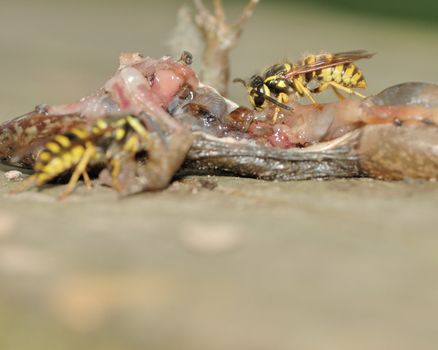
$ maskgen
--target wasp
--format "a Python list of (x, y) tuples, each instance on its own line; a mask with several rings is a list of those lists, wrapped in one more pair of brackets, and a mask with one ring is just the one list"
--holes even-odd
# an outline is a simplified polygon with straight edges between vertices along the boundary
[(47, 142), (37, 157), (34, 167), (35, 172), (18, 187), (11, 192), (15, 193), (20, 192), (34, 186), (41, 187), (58, 177), (68, 174), (72, 174), (64, 192), (60, 195), (60, 199), (67, 197), (74, 189), (81, 175), (86, 186), (91, 189), (92, 185), (88, 172), (92, 169), (104, 168), (110, 171), (112, 181), (111, 186), (118, 191), (122, 190), (120, 180), (124, 166), (135, 163), (139, 154), (147, 152), (151, 141), (150, 135), (142, 119), (132, 115), (120, 117), (113, 117), (99, 118), (89, 125), (73, 127), (66, 132), (55, 136)]
[[(247, 81), (240, 79), (235, 79), (234, 82), (240, 82), (247, 88), (249, 100), (253, 107), (257, 110), (262, 110), (267, 107), (269, 102), (275, 105), (279, 108), (290, 110), (292, 108), (287, 105), (289, 98), (293, 93), (301, 97), (307, 97), (314, 105), (318, 105), (312, 94), (321, 92), (331, 87), (339, 98), (344, 99), (339, 90), (365, 99), (365, 96), (352, 89), (359, 88), (366, 88), (367, 84), (362, 71), (356, 66), (354, 62), (361, 59), (370, 58), (375, 55), (364, 50), (357, 50), (332, 54), (326, 53), (316, 55), (312, 54), (307, 56), (301, 61), (297, 63), (290, 63), (286, 62), (274, 65), (266, 69), (262, 74), (253, 76)], [(309, 83), (314, 81), (318, 83), (317, 87), (313, 88), (309, 88)]]

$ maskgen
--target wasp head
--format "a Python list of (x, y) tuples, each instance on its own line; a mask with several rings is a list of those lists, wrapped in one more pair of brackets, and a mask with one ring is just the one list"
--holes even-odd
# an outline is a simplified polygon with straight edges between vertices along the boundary
[(256, 110), (261, 110), (267, 107), (268, 101), (267, 97), (270, 97), (270, 90), (260, 75), (254, 75), (250, 80), (250, 82), (247, 88), (249, 96), (249, 100)]
[(267, 99), (270, 95), (270, 91), (268, 87), (264, 82), (263, 78), (259, 75), (255, 75), (250, 78), (248, 83), (241, 79), (235, 79), (234, 82), (239, 82), (243, 84), (247, 88), (248, 94), (248, 98), (253, 107), (257, 110), (261, 110), (267, 107)]

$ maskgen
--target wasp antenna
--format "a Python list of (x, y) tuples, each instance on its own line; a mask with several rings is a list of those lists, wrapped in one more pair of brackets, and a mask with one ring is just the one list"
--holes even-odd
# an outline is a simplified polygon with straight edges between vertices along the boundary
[(292, 107), (282, 103), (269, 96), (267, 96), (265, 95), (266, 100), (267, 100), (281, 108), (286, 109), (284, 110), (292, 111), (293, 109)]
[(246, 88), (247, 86), (246, 81), (240, 78), (235, 78), (233, 81), (233, 83), (240, 83), (244, 85)]

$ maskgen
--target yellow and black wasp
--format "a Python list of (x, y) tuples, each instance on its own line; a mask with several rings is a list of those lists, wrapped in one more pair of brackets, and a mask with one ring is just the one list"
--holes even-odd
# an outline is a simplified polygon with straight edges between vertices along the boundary
[[(267, 69), (260, 75), (255, 75), (250, 78), (248, 82), (241, 79), (236, 79), (233, 81), (243, 83), (248, 91), (249, 101), (256, 110), (262, 110), (268, 106), (269, 102), (275, 105), (279, 108), (288, 109), (292, 109), (287, 104), (291, 95), (295, 94), (301, 97), (305, 96), (310, 99), (313, 104), (318, 105), (312, 94), (321, 92), (331, 87), (339, 98), (343, 98), (339, 91), (343, 91), (364, 98), (365, 96), (352, 89), (359, 88), (366, 88), (367, 84), (362, 71), (353, 63), (361, 59), (370, 58), (375, 55), (364, 50), (357, 50), (355, 51), (343, 52), (331, 54), (327, 53), (306, 56), (302, 61), (296, 64), (287, 62), (273, 65)], [(314, 81), (318, 83), (317, 87), (311, 89), (308, 87), (309, 83)]]
[(27, 179), (17, 188), (13, 192), (20, 192), (33, 186), (41, 187), (45, 184), (62, 175), (71, 173), (70, 180), (60, 198), (64, 198), (72, 192), (81, 175), (88, 189), (92, 187), (88, 171), (93, 168), (104, 168), (110, 171), (112, 182), (112, 187), (120, 191), (119, 177), (123, 166), (126, 162), (135, 162), (138, 154), (142, 152), (147, 152), (150, 141), (150, 135), (142, 119), (132, 115), (127, 116), (99, 118), (89, 125), (74, 127), (64, 134), (57, 135), (47, 142), (37, 158), (34, 167), (35, 173)]

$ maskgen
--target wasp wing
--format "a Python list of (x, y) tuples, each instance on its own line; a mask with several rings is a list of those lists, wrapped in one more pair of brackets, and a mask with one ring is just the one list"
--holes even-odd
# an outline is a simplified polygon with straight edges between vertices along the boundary
[(370, 53), (365, 50), (356, 50), (354, 51), (341, 52), (332, 54), (326, 54), (316, 55), (316, 62), (309, 64), (302, 64), (294, 67), (294, 69), (286, 74), (285, 73), (285, 78), (316, 71), (322, 69), (331, 67), (343, 64), (351, 63), (358, 60), (363, 59), (371, 58), (376, 54)]

